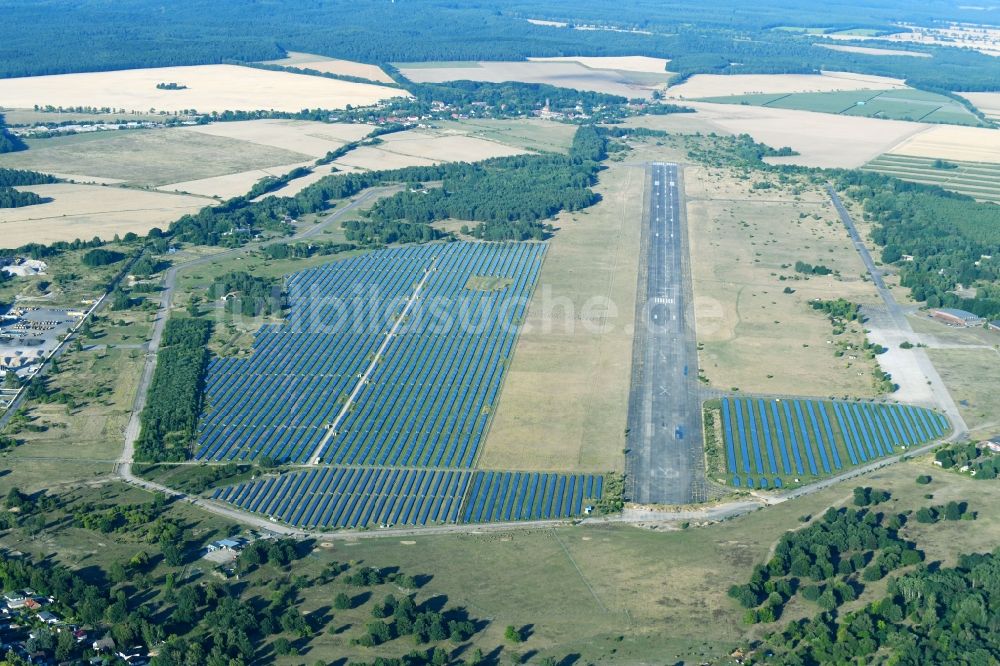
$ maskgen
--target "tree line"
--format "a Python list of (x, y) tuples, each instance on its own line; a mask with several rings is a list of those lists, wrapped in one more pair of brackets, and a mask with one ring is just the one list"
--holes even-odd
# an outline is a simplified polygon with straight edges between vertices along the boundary
[(141, 431), (136, 443), (136, 461), (155, 462), (185, 460), (189, 455), (189, 445), (196, 429), (201, 410), (204, 379), (209, 353), (206, 347), (211, 331), (211, 322), (201, 319), (172, 317), (166, 324), (155, 370), (141, 417)]

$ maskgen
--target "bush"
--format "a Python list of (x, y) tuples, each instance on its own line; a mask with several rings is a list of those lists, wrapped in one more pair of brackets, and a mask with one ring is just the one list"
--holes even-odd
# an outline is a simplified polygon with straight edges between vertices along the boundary
[(916, 483), (922, 485), (926, 485), (930, 483), (932, 479), (932, 477), (928, 475), (921, 475), (916, 478)]

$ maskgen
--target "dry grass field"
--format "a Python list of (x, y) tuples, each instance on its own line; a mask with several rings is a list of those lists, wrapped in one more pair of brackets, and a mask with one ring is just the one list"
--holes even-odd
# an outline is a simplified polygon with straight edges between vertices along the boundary
[[(833, 355), (838, 342), (847, 342), (857, 348), (865, 338), (857, 324), (842, 336), (833, 336), (830, 321), (810, 308), (809, 300), (843, 297), (856, 302), (874, 302), (877, 297), (871, 283), (860, 279), (864, 268), (824, 191), (805, 185), (797, 195), (776, 185), (772, 189), (752, 190), (750, 181), (734, 179), (728, 172), (691, 166), (684, 171), (692, 261), (697, 335), (700, 348), (699, 365), (712, 387), (773, 394), (852, 396), (872, 396), (874, 361)], [(839, 271), (840, 275), (803, 277), (791, 267), (798, 260)]]
[(995, 436), (1000, 430), (1000, 393), (997, 389), (1000, 384), (1000, 354), (994, 349), (958, 348), (931, 348), (927, 352), (953, 397), (974, 438), (986, 438)]
[(486, 468), (591, 471), (621, 470), (629, 386), (641, 215), (644, 204), (644, 169), (636, 164), (639, 160), (680, 158), (680, 154), (650, 148), (631, 154), (628, 163), (611, 162), (608, 169), (602, 172), (597, 190), (605, 198), (595, 206), (579, 213), (561, 215), (556, 223), (559, 229), (550, 246), (480, 460), (479, 465)]
[(517, 81), (528, 83), (537, 83), (625, 96), (630, 98), (649, 97), (654, 89), (662, 88), (667, 78), (666, 73), (661, 81), (648, 81), (648, 71), (630, 77), (630, 72), (617, 70), (595, 69), (582, 65), (575, 61), (495, 62), (439, 63), (443, 66), (431, 66), (427, 63), (398, 63), (402, 75), (415, 82), (422, 83), (437, 83), (456, 80), (468, 80), (494, 82)]
[(267, 64), (272, 64), (303, 69), (309, 69), (332, 74), (362, 78), (381, 83), (393, 83), (392, 79), (380, 68), (376, 65), (332, 58), (312, 54), (297, 52), (288, 52), (288, 57), (264, 62)]
[(536, 118), (512, 120), (473, 119), (451, 122), (440, 122), (435, 125), (444, 130), (453, 131), (527, 150), (535, 150), (566, 153), (572, 143), (577, 127), (574, 125)]
[[(473, 615), (492, 618), (489, 635), (507, 625), (533, 624), (533, 636), (517, 649), (520, 653), (539, 651), (535, 658), (579, 655), (578, 664), (711, 663), (729, 653), (742, 637), (758, 638), (779, 625), (743, 626), (740, 607), (725, 595), (729, 585), (748, 581), (754, 565), (764, 562), (773, 544), (804, 515), (819, 516), (828, 507), (849, 505), (854, 485), (866, 485), (889, 490), (892, 497), (885, 510), (899, 512), (954, 500), (966, 500), (979, 515), (975, 523), (951, 522), (923, 525), (911, 520), (904, 529), (904, 537), (915, 540), (930, 560), (953, 566), (959, 553), (992, 551), (1000, 534), (1000, 513), (993, 508), (1000, 499), (1000, 484), (982, 482), (934, 468), (926, 458), (884, 468), (853, 483), (842, 484), (735, 519), (704, 527), (645, 529), (609, 524), (594, 524), (540, 531), (512, 530), (503, 533), (416, 537), (406, 540), (364, 539), (335, 547), (328, 557), (344, 560), (348, 556), (374, 566), (399, 566), (405, 571), (427, 571), (435, 574), (433, 584), (451, 603), (467, 607)], [(797, 601), (788, 605), (783, 621), (816, 612), (816, 605)], [(885, 592), (884, 587), (872, 583), (856, 603), (869, 603)], [(920, 486), (913, 481), (920, 473), (934, 476), (930, 486)], [(319, 648), (329, 637), (315, 643), (318, 654), (343, 654), (332, 648)], [(923, 499), (923, 493), (934, 493), (933, 500)]]
[(532, 62), (575, 62), (588, 68), (594, 69), (652, 73), (653, 74), (668, 74), (667, 67), (669, 63), (667, 59), (644, 56), (567, 56), (563, 57), (537, 57), (527, 58)]
[(313, 157), (321, 157), (347, 143), (361, 139), (374, 129), (373, 125), (273, 119), (216, 123), (186, 127), (182, 131), (215, 136), (276, 148)]
[(840, 72), (825, 72), (821, 74), (773, 74), (751, 75), (722, 75), (700, 74), (692, 76), (686, 81), (668, 89), (667, 96), (671, 98), (690, 99), (764, 93), (825, 92), (851, 90), (881, 90), (904, 87), (905, 83), (901, 79)]
[(959, 160), (971, 162), (997, 162), (1000, 154), (1000, 131), (985, 128), (963, 127), (940, 125), (909, 137), (885, 151), (898, 155)]
[[(230, 110), (273, 110), (293, 112), (306, 108), (340, 109), (348, 105), (366, 106), (391, 97), (406, 95), (405, 91), (382, 86), (229, 65), (203, 65), (56, 75), (0, 80), (0, 98), (7, 107), (30, 109), (35, 105), (108, 107), (130, 111), (148, 112), (152, 110), (174, 112), (190, 109), (203, 113)], [(156, 84), (175, 82), (188, 88), (181, 90), (159, 90)]]
[(183, 127), (159, 130), (103, 132), (29, 141), (30, 150), (0, 155), (0, 167), (35, 169), (39, 171), (78, 174), (94, 177), (115, 179), (120, 182), (142, 186), (157, 186), (303, 162), (309, 159), (310, 155), (271, 146), (193, 131)]
[(831, 50), (877, 56), (893, 56), (930, 58), (932, 55), (928, 53), (896, 49), (889, 49), (870, 47), (866, 47), (832, 44), (817, 44), (817, 45)]
[(114, 235), (130, 232), (144, 234), (154, 226), (164, 228), (182, 215), (196, 211), (210, 203), (204, 198), (109, 186), (61, 184), (26, 186), (19, 189), (32, 191), (53, 200), (47, 203), (12, 209), (0, 209), (0, 231), (4, 247), (18, 247), (30, 242), (45, 243), (99, 237), (110, 240)]
[(281, 176), (300, 166), (311, 166), (314, 162), (308, 161), (223, 175), (168, 184), (156, 188), (164, 192), (187, 194), (225, 199), (246, 194), (255, 183), (262, 178), (270, 176)]
[[(801, 154), (795, 156), (768, 159), (770, 161), (817, 167), (842, 168), (855, 168), (888, 151), (905, 139), (926, 129), (930, 125), (908, 122), (826, 114), (806, 111), (737, 105), (685, 102), (685, 105), (697, 109), (697, 114), (679, 114), (630, 118), (625, 124), (682, 133), (711, 132), (726, 134), (748, 133), (756, 140), (774, 147), (789, 146)], [(969, 129), (943, 127), (934, 129)]]

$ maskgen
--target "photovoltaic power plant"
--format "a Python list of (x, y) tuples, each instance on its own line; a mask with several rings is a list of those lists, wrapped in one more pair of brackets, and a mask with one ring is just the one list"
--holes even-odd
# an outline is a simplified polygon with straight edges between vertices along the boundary
[(206, 378), (206, 413), (200, 428), (197, 458), (204, 460), (250, 460), (265, 456), (278, 461), (393, 466), (471, 467), (495, 403), (545, 251), (545, 245), (532, 243), (474, 243), (458, 242), (382, 250), (296, 273), (287, 282), (289, 313), (286, 323), (261, 327), (249, 357), (212, 359)]
[(326, 466), (257, 479), (214, 491), (213, 499), (229, 502), (242, 509), (264, 514), (303, 529), (364, 527), (386, 525), (422, 525), (463, 522), (489, 522), (567, 518), (583, 514), (586, 502), (599, 500), (603, 493), (603, 478), (598, 475), (570, 475), (545, 473), (340, 467)]
[(900, 452), (902, 448), (924, 443), (943, 436), (949, 429), (948, 419), (933, 410), (904, 405), (857, 401), (837, 401), (781, 399), (723, 398), (721, 402), (722, 432), (726, 453), (727, 467), (733, 487), (782, 488), (782, 479), (821, 476)]

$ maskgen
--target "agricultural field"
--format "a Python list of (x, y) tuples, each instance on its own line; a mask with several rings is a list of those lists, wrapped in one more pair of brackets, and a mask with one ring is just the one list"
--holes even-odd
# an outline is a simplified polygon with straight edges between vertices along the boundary
[(392, 79), (381, 68), (376, 65), (332, 58), (307, 53), (293, 52), (288, 52), (287, 58), (265, 61), (265, 64), (271, 64), (300, 69), (308, 69), (338, 75), (362, 78), (379, 83), (393, 83)]
[(865, 90), (785, 94), (773, 93), (706, 97), (700, 97), (699, 101), (715, 103), (758, 106), (883, 119), (975, 126), (981, 125), (980, 120), (960, 103), (942, 95), (906, 88), (899, 88), (890, 90)]
[[(471, 466), (492, 411), (517, 334), (517, 329), (540, 266), (545, 246), (535, 244), (499, 245), (456, 243), (386, 250), (300, 272), (287, 281), (291, 310), (286, 324), (261, 328), (251, 358), (219, 358), (212, 360), (206, 382), (207, 411), (197, 452), (199, 459), (254, 459), (264, 455), (279, 460), (388, 465)], [(502, 291), (483, 292), (464, 288), (471, 275), (509, 276), (516, 282)], [(412, 424), (425, 422), (431, 416), (434, 424), (415, 431)], [(370, 295), (356, 292), (360, 285), (376, 290)], [(319, 297), (321, 307), (305, 307)]]
[(416, 129), (393, 133), (379, 137), (383, 141), (377, 145), (359, 147), (333, 162), (334, 166), (346, 170), (376, 170), (401, 168), (409, 166), (424, 166), (453, 161), (472, 162), (497, 157), (523, 154), (526, 150), (517, 146), (519, 142), (512, 140), (513, 146), (492, 138), (481, 138), (463, 129), (456, 131), (448, 123), (445, 129)]
[(899, 79), (843, 72), (824, 72), (820, 74), (763, 74), (729, 75), (696, 74), (683, 82), (668, 89), (666, 97), (689, 100), (701, 98), (758, 94), (786, 94), (816, 92), (882, 90), (905, 87), (905, 82)]
[(964, 92), (959, 94), (968, 100), (989, 119), (995, 122), (1000, 120), (1000, 93), (992, 92)]
[[(643, 116), (626, 119), (626, 126), (645, 127), (683, 134), (705, 133), (734, 134), (749, 133), (755, 140), (774, 147), (790, 146), (799, 155), (766, 158), (768, 162), (827, 168), (854, 168), (859, 167), (930, 126), (925, 124), (774, 108), (729, 104), (716, 104), (684, 101), (685, 105), (696, 109), (696, 114), (675, 114), (664, 116)], [(963, 129), (967, 128), (941, 127), (941, 129)]]
[(880, 173), (916, 183), (938, 185), (946, 189), (971, 196), (980, 200), (1000, 203), (1000, 163), (961, 162), (893, 154), (887, 152), (865, 165), (863, 169)]
[[(342, 109), (348, 106), (368, 106), (389, 98), (408, 95), (405, 91), (389, 87), (283, 72), (270, 71), (233, 65), (201, 65), (191, 66), (64, 74), (0, 80), (0, 96), (6, 108), (31, 109), (36, 106), (112, 108), (121, 111), (182, 113), (191, 110), (203, 113), (243, 110), (270, 110), (296, 112), (304, 108)], [(177, 83), (185, 89), (163, 90), (155, 87), (160, 83)]]
[(93, 177), (111, 179), (116, 183), (144, 187), (158, 187), (180, 182), (279, 167), (308, 161), (312, 155), (282, 148), (180, 128), (102, 132), (28, 141), (29, 150), (0, 155), (0, 167), (35, 170), (59, 175), (78, 180), (86, 180)]
[(213, 123), (184, 127), (180, 131), (223, 138), (281, 150), (300, 155), (317, 158), (337, 149), (347, 143), (360, 140), (369, 134), (376, 127), (367, 124), (353, 123), (329, 123), (313, 121), (276, 119), (255, 120)]
[(397, 63), (400, 72), (408, 79), (417, 83), (439, 83), (457, 80), (468, 80), (490, 82), (518, 81), (526, 83), (535, 83), (624, 96), (630, 98), (642, 97), (649, 98), (654, 90), (665, 88), (669, 74), (655, 74), (625, 70), (598, 69), (585, 66), (575, 60), (567, 61), (494, 62), (490, 61), (450, 63)]
[(1000, 154), (1000, 131), (984, 128), (949, 126), (936, 126), (906, 138), (883, 152), (899, 155), (958, 161), (996, 163)]
[(0, 209), (0, 230), (5, 247), (19, 247), (28, 243), (48, 243), (98, 237), (106, 240), (130, 232), (144, 234), (154, 227), (165, 228), (180, 216), (197, 211), (209, 202), (205, 198), (109, 186), (58, 183), (54, 184), (26, 186), (18, 189), (34, 192), (52, 200), (45, 203), (18, 208)]
[(472, 523), (565, 518), (584, 515), (584, 501), (599, 500), (602, 494), (603, 477), (590, 475), (566, 475), (513, 472), (428, 470), (377, 468), (340, 468), (324, 467), (267, 477), (214, 491), (212, 498), (304, 528), (355, 528), (408, 525), (414, 526), (453, 523)]
[(817, 45), (831, 50), (845, 52), (876, 56), (915, 57), (932, 58), (931, 54), (918, 51), (869, 47), (832, 44), (817, 44)]
[(575, 62), (592, 69), (610, 70), (630, 72), (639, 72), (653, 74), (670, 74), (667, 70), (670, 60), (645, 56), (562, 56), (560, 57), (537, 57), (527, 58), (532, 62)]
[(907, 448), (939, 438), (950, 429), (943, 415), (922, 408), (884, 403), (785, 399), (722, 398), (705, 406), (712, 414), (710, 421), (721, 425), (721, 440), (725, 449), (725, 470), (726, 482), (737, 488), (781, 488), (830, 474), (900, 452)]

